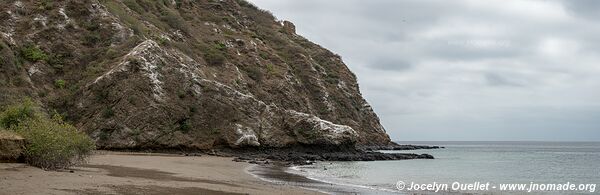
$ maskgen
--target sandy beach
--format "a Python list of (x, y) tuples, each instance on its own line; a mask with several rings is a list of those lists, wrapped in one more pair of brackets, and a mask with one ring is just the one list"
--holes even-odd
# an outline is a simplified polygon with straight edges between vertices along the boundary
[(88, 164), (63, 171), (46, 171), (23, 164), (11, 163), (0, 163), (0, 194), (122, 194), (146, 194), (150, 195), (157, 194), (263, 194), (267, 195), (284, 194), (289, 195), (293, 194), (304, 195), (321, 194), (321, 193), (300, 188), (271, 183), (257, 178), (246, 171), (250, 164), (242, 162), (233, 162), (232, 158), (209, 156), (183, 156), (179, 155), (111, 152), (100, 151), (89, 159)]

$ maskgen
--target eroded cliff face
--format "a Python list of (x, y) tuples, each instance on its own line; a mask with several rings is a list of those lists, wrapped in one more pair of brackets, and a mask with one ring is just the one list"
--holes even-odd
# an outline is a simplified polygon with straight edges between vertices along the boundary
[(211, 1), (166, 0), (152, 1), (145, 0), (99, 1), (95, 0), (33, 1), (12, 1), (2, 0), (0, 18), (0, 57), (0, 102), (7, 104), (25, 96), (30, 96), (44, 105), (47, 110), (56, 110), (98, 142), (98, 146), (109, 149), (132, 148), (183, 148), (206, 149), (217, 147), (286, 147), (298, 145), (388, 145), (390, 141), (376, 114), (361, 96), (355, 76), (344, 64), (340, 57), (296, 34), (292, 22), (279, 22), (270, 14), (244, 1), (233, 0)]

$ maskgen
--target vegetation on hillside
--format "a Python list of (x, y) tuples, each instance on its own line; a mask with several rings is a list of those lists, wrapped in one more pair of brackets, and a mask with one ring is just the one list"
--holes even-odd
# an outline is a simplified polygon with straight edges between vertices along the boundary
[(27, 141), (26, 148), (24, 154), (25, 160), (27, 164), (49, 170), (62, 169), (84, 162), (87, 157), (91, 154), (95, 147), (94, 142), (82, 132), (78, 131), (75, 127), (63, 121), (62, 117), (56, 113), (53, 117), (49, 117), (42, 113), (31, 100), (26, 99), (20, 103), (7, 107), (0, 115), (0, 128), (4, 128), (23, 136)]

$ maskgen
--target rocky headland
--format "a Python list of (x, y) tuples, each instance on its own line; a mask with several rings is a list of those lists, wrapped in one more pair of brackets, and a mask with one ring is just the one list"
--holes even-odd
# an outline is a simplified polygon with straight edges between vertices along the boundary
[(318, 160), (390, 160), (424, 158), (434, 158), (425, 154), (387, 154), (374, 151), (384, 149), (398, 150), (431, 149), (423, 146), (401, 146), (392, 142), (372, 108), (361, 95), (356, 77), (343, 62), (341, 57), (297, 34), (293, 22), (278, 20), (269, 13), (243, 0), (200, 0), (156, 1), (134, 0), (113, 1), (99, 0), (70, 0), (48, 1), (19, 0), (0, 4), (0, 106), (5, 106), (27, 97), (39, 104), (48, 112), (57, 113), (93, 139), (99, 149), (111, 150), (164, 151), (195, 151), (212, 154), (236, 155), (243, 159), (261, 159), (293, 162), (297, 163)]

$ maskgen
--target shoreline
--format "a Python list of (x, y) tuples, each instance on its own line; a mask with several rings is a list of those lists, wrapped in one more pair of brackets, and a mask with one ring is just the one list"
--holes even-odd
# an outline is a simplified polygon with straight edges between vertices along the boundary
[[(0, 189), (9, 194), (88, 194), (92, 195), (103, 194), (162, 194), (166, 193), (187, 194), (286, 194), (380, 194), (384, 192), (365, 186), (354, 186), (323, 181), (288, 171), (292, 166), (301, 165), (306, 165), (329, 158), (345, 161), (370, 161), (381, 158), (385, 160), (412, 159), (431, 156), (426, 154), (388, 154), (372, 151), (364, 152), (356, 151), (349, 153), (329, 151), (318, 156), (314, 149), (300, 150), (272, 150), (230, 151), (217, 150), (209, 151), (187, 151), (160, 153), (149, 151), (143, 152), (137, 151), (115, 151), (97, 150), (90, 158), (87, 164), (60, 171), (45, 171), (41, 169), (18, 163), (0, 163)], [(275, 156), (263, 156), (272, 151)], [(39, 186), (34, 189), (27, 186)]]
[[(313, 166), (315, 161), (311, 161), (308, 163), (286, 163), (280, 162), (279, 164), (275, 163), (260, 163), (260, 159), (259, 162), (253, 163), (254, 165), (249, 167), (248, 172), (256, 177), (268, 182), (285, 184), (322, 192), (329, 194), (373, 194), (384, 195), (388, 194), (392, 195), (399, 194), (410, 194), (409, 192), (399, 191), (393, 189), (346, 183), (340, 183), (311, 177), (310, 175), (302, 174), (302, 166)], [(367, 152), (371, 152), (387, 154), (408, 155), (405, 153), (396, 153), (400, 151), (429, 150), (434, 149), (446, 149), (442, 146), (412, 145), (397, 145), (393, 147), (362, 147)], [(390, 160), (415, 160), (420, 158), (403, 158), (401, 159), (387, 159)], [(387, 153), (381, 151), (396, 151), (393, 153)], [(344, 161), (329, 161), (330, 163), (342, 162)], [(372, 160), (366, 160), (355, 160), (358, 161), (374, 161)], [(407, 154), (411, 156), (416, 154)], [(420, 154), (424, 156), (429, 154)], [(426, 194), (428, 192), (421, 192)]]
[(339, 183), (317, 179), (309, 176), (290, 172), (289, 169), (296, 169), (300, 170), (300, 166), (294, 166), (290, 167), (281, 165), (257, 165), (249, 166), (247, 171), (251, 174), (260, 179), (271, 183), (295, 186), (301, 188), (328, 194), (376, 194), (381, 195), (392, 194), (396, 195), (405, 193), (403, 192), (382, 188), (378, 188), (353, 184)]
[(242, 162), (235, 162), (232, 157), (206, 156), (186, 156), (169, 154), (130, 153), (103, 151), (99, 151), (90, 158), (88, 164), (61, 171), (45, 171), (41, 169), (18, 163), (0, 163), (0, 184), (1, 194), (87, 194), (91, 195), (104, 194), (166, 194), (222, 194), (226, 195), (249, 194), (264, 194), (269, 195), (284, 194), (303, 195), (324, 194), (324, 193), (301, 188), (282, 185), (261, 180), (250, 174), (245, 170), (254, 165)]

